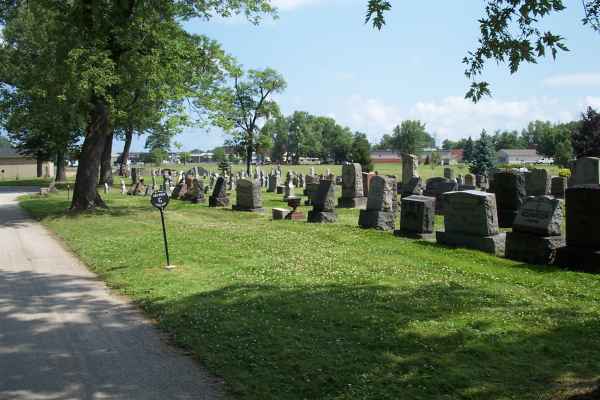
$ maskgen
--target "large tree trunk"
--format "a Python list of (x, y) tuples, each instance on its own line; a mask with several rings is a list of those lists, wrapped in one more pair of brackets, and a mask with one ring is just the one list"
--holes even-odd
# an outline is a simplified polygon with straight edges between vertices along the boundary
[(96, 99), (94, 108), (90, 113), (90, 118), (86, 131), (86, 136), (83, 144), (73, 192), (73, 196), (70, 210), (76, 211), (89, 210), (98, 207), (106, 208), (106, 205), (97, 192), (97, 186), (100, 161), (105, 147), (105, 143), (109, 134), (108, 107), (102, 99)]
[(122, 153), (120, 166), (119, 173), (120, 176), (126, 176), (125, 172), (127, 167), (127, 165), (129, 158), (130, 149), (132, 141), (133, 133), (133, 127), (128, 127), (126, 132), (124, 148)]
[(248, 177), (250, 177), (251, 171), (251, 167), (253, 148), (251, 142), (248, 142), (247, 146), (246, 147), (246, 163), (247, 173)]
[(37, 177), (40, 178), (43, 176), (43, 158), (42, 160), (39, 156), (36, 160), (36, 164), (37, 169), (36, 174), (37, 172)]
[(56, 162), (56, 173), (55, 180), (58, 182), (62, 182), (66, 181), (65, 155), (63, 151), (59, 151), (58, 153), (57, 151)]
[(103, 186), (106, 182), (110, 187), (113, 183), (112, 168), (111, 160), (112, 156), (112, 146), (113, 138), (114, 134), (111, 132), (107, 137), (105, 143), (100, 164), (100, 177), (99, 184)]

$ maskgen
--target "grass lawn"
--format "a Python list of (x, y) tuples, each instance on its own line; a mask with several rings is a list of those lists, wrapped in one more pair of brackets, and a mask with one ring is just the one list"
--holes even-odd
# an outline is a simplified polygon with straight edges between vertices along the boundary
[[(148, 198), (134, 198), (111, 194), (109, 211), (73, 216), (62, 215), (68, 203), (64, 192), (45, 198), (34, 196), (23, 198), (21, 205), (66, 241), (67, 245), (112, 287), (134, 299), (181, 346), (194, 352), (210, 371), (224, 378), (230, 395), (238, 399), (567, 399), (579, 390), (588, 391), (600, 380), (600, 276), (526, 265), (469, 250), (451, 249), (429, 243), (397, 238), (390, 234), (357, 228), (358, 211), (341, 209), (338, 224), (324, 225), (270, 220), (270, 210), (262, 216), (173, 201), (166, 213), (174, 272), (165, 272), (159, 213), (150, 207)], [(265, 194), (265, 207), (283, 206), (280, 195)]]
[(30, 179), (6, 180), (0, 180), (0, 187), (29, 187), (48, 186), (52, 180), (48, 178), (32, 178)]

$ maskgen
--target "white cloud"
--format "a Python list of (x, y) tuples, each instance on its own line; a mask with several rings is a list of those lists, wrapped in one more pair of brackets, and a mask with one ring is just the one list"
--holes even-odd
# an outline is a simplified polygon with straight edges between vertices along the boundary
[(583, 103), (584, 109), (588, 107), (591, 107), (595, 109), (600, 109), (600, 97), (585, 96)]
[[(450, 139), (454, 140), (471, 135), (478, 136), (482, 129), (492, 132), (498, 129), (511, 129), (522, 130), (531, 120), (568, 121), (574, 119), (580, 110), (579, 104), (573, 104), (569, 107), (564, 107), (557, 99), (544, 97), (540, 98), (536, 97), (522, 100), (505, 100), (487, 99), (475, 104), (461, 97), (452, 96), (437, 100), (420, 101), (405, 109), (375, 98), (366, 98), (359, 95), (353, 95), (346, 102), (344, 112), (337, 112), (340, 122), (348, 125), (353, 129), (367, 132), (371, 141), (378, 141), (383, 134), (391, 132), (394, 126), (406, 119), (418, 119), (425, 123), (429, 131), (437, 136), (438, 140)], [(600, 98), (587, 97), (586, 102), (600, 105)]]
[(559, 75), (551, 76), (543, 80), (542, 83), (544, 87), (562, 88), (567, 87), (579, 87), (600, 86), (600, 73), (577, 73), (573, 74), (563, 74)]

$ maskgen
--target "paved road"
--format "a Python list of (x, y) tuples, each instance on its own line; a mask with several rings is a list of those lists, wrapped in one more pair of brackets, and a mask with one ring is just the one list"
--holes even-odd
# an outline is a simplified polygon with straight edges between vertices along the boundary
[(27, 399), (128, 399), (220, 399), (221, 385), (204, 371), (192, 360), (164, 343), (154, 327), (142, 318), (139, 312), (124, 300), (110, 294), (106, 287), (75, 258), (71, 255), (40, 225), (28, 219), (15, 201), (18, 194), (26, 189), (0, 189), (0, 400)]

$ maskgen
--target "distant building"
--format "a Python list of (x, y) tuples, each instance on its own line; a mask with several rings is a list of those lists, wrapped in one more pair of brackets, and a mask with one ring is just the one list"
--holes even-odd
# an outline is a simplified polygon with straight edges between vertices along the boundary
[(453, 165), (460, 163), (463, 161), (464, 152), (463, 149), (453, 149), (449, 150), (444, 150), (440, 151), (441, 164), (446, 166)]
[(521, 164), (536, 163), (542, 158), (535, 149), (502, 149), (497, 152), (497, 164)]
[(401, 163), (402, 161), (401, 155), (397, 151), (389, 150), (376, 150), (370, 152), (370, 157), (374, 163)]
[[(34, 178), (38, 176), (37, 160), (33, 158), (19, 154), (17, 151), (11, 148), (0, 148), (0, 180), (12, 180)], [(49, 178), (54, 176), (54, 162), (46, 161), (41, 164), (42, 177)]]

